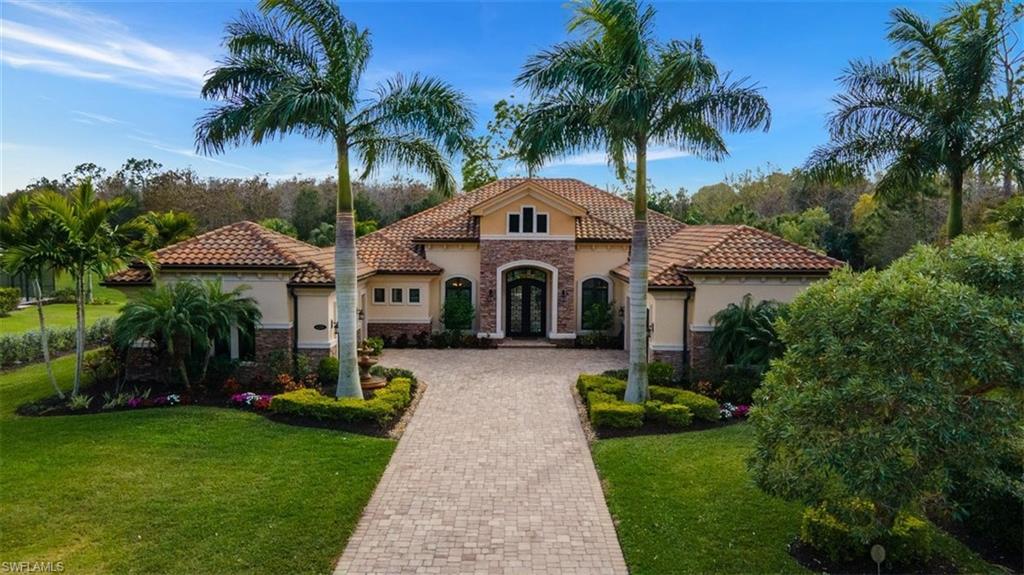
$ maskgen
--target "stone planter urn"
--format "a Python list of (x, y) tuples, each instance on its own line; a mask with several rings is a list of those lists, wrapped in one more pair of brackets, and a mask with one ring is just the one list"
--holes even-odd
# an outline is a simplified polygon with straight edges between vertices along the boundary
[(378, 358), (372, 354), (373, 349), (364, 343), (357, 350), (357, 364), (359, 369), (361, 389), (365, 391), (383, 388), (386, 384), (386, 380), (384, 377), (372, 375), (369, 370), (378, 363)]

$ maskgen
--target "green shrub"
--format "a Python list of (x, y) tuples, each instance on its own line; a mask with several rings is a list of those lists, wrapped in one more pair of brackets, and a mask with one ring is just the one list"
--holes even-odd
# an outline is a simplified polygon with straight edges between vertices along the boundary
[(50, 294), (49, 299), (51, 303), (76, 303), (76, 293), (74, 289), (69, 287), (70, 288), (61, 288), (54, 291)]
[(372, 399), (362, 400), (355, 398), (337, 398), (326, 396), (313, 389), (303, 389), (274, 396), (271, 405), (271, 411), (278, 414), (300, 417), (307, 417), (324, 421), (331, 421), (349, 423), (373, 423), (385, 425), (393, 421), (411, 401), (413, 381), (403, 378), (395, 378), (384, 388), (377, 391)]
[(588, 374), (582, 374), (578, 377), (577, 384), (577, 388), (582, 398), (586, 398), (590, 391), (601, 391), (622, 399), (625, 393), (626, 385), (624, 381), (614, 378), (602, 375)]
[(602, 373), (601, 375), (624, 381), (628, 380), (628, 369), (620, 369), (608, 370)]
[[(39, 331), (30, 331), (21, 333), (0, 335), (0, 367), (6, 368), (16, 363), (30, 363), (42, 360), (42, 351)], [(48, 329), (48, 341), (51, 354), (56, 354), (73, 351), (75, 346), (75, 327)], [(114, 322), (114, 318), (103, 318), (86, 328), (86, 348), (95, 347), (109, 344)]]
[(662, 402), (683, 405), (687, 407), (695, 418), (710, 422), (716, 422), (720, 420), (719, 406), (715, 400), (688, 390), (658, 386), (650, 386), (649, 389), (651, 398)]
[(372, 355), (379, 356), (382, 352), (384, 348), (384, 341), (382, 337), (372, 337), (364, 339), (364, 343), (372, 349)]
[(897, 516), (892, 528), (887, 531), (881, 530), (874, 521), (875, 511), (872, 503), (863, 499), (851, 499), (838, 504), (824, 504), (806, 509), (801, 520), (800, 540), (827, 555), (834, 561), (847, 561), (866, 557), (872, 544), (879, 543), (886, 547), (888, 561), (900, 565), (919, 565), (927, 562), (934, 556), (934, 529), (928, 522), (904, 512)]
[(675, 369), (671, 364), (663, 362), (651, 362), (648, 366), (648, 380), (650, 385), (656, 385), (663, 386), (673, 384), (675, 373)]
[[(623, 429), (638, 428), (643, 425), (644, 409), (642, 405), (626, 403), (622, 401), (615, 400), (613, 401), (591, 402), (589, 410), (591, 423), (597, 428), (606, 428)], [(599, 392), (591, 392), (596, 396), (608, 396)]]
[(693, 416), (691, 411), (687, 406), (678, 404), (662, 404), (655, 412), (655, 420), (675, 428), (687, 428), (692, 422)]
[(16, 288), (0, 287), (0, 317), (6, 316), (15, 309), (21, 300), (21, 294), (20, 290)]
[(417, 381), (417, 380), (412, 371), (403, 368), (391, 367), (385, 367), (377, 365), (371, 368), (371, 374), (385, 377), (386, 380), (390, 381), (397, 378), (402, 378), (410, 380), (414, 385)]
[(317, 367), (318, 380), (322, 386), (329, 386), (337, 383), (339, 371), (339, 362), (338, 358), (329, 356), (320, 360)]

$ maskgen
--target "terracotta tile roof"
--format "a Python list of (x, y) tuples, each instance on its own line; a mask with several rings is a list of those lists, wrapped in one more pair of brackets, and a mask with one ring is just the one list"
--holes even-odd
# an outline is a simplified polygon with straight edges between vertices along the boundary
[(130, 267), (107, 277), (101, 284), (120, 285), (151, 285), (152, 277), (148, 268), (142, 267)]
[(253, 222), (243, 221), (213, 230), (154, 252), (154, 257), (161, 267), (222, 267), (277, 268), (298, 267), (316, 255), (318, 248), (285, 235), (270, 230)]
[[(651, 248), (649, 255), (649, 280), (652, 287), (684, 287), (693, 284), (686, 274), (696, 272), (826, 273), (843, 265), (840, 261), (758, 229), (740, 225), (687, 226)], [(613, 273), (623, 278), (629, 278), (629, 263), (617, 267)]]

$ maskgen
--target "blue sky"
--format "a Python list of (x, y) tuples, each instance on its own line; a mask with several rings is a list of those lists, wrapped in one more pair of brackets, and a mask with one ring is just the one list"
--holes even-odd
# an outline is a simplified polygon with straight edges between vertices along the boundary
[[(4, 0), (0, 5), (0, 160), (0, 193), (8, 193), (41, 176), (56, 177), (82, 162), (93, 162), (113, 171), (128, 157), (153, 158), (168, 167), (194, 167), (201, 175), (241, 177), (265, 174), (272, 178), (330, 175), (335, 169), (331, 146), (294, 137), (257, 148), (240, 148), (212, 158), (197, 156), (193, 149), (193, 124), (208, 105), (197, 96), (203, 75), (223, 52), (220, 45), (225, 24), (254, 2), (144, 2), (32, 3)], [(685, 156), (683, 151), (657, 150), (648, 174), (659, 187), (695, 189), (721, 180), (727, 174), (771, 166), (787, 170), (802, 163), (814, 146), (828, 139), (824, 127), (839, 73), (851, 58), (887, 58), (892, 52), (884, 37), (889, 11), (897, 4), (888, 2), (655, 2), (660, 39), (702, 37), (707, 51), (723, 71), (732, 71), (734, 77), (748, 76), (762, 86), (774, 113), (770, 132), (728, 136), (731, 157), (716, 164)], [(367, 87), (396, 73), (419, 72), (440, 77), (463, 91), (474, 101), (481, 130), (497, 100), (517, 93), (512, 81), (527, 56), (564, 38), (568, 11), (564, 2), (342, 2), (344, 14), (372, 32), (375, 51), (365, 78)], [(603, 188), (615, 181), (600, 152), (571, 157), (543, 169), (540, 176), (578, 177)], [(932, 18), (941, 14), (941, 3), (902, 3)]]

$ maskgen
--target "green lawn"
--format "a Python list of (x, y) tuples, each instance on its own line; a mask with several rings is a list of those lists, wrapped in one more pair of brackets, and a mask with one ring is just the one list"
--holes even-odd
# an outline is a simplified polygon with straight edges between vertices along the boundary
[[(214, 408), (181, 407), (95, 415), (27, 418), (11, 413), (22, 402), (50, 394), (43, 367), (39, 364), (0, 375), (0, 545), (6, 561), (63, 561), (66, 572), (326, 572), (340, 554), (394, 449), (394, 441), (338, 432), (286, 426), (249, 413)], [(69, 380), (73, 359), (70, 355), (55, 362), (60, 380)]]
[[(109, 300), (114, 303), (101, 305), (86, 305), (86, 321), (89, 326), (98, 319), (116, 316), (127, 299), (121, 291), (94, 284), (94, 297), (98, 300)], [(28, 331), (38, 330), (39, 326), (37, 308), (29, 307), (11, 313), (8, 317), (0, 317), (0, 334), (18, 333)], [(43, 306), (48, 328), (75, 327), (75, 304), (51, 304)], [(57, 288), (70, 287), (70, 282), (61, 277), (57, 282)]]
[[(631, 574), (690, 573), (806, 573), (787, 552), (787, 545), (797, 536), (802, 506), (766, 496), (753, 483), (746, 469), (745, 461), (752, 449), (753, 435), (750, 425), (740, 424), (706, 431), (597, 441), (594, 447), (594, 459), (603, 482), (609, 507), (617, 522), (618, 534)], [(967, 572), (999, 572), (944, 533), (938, 545)]]

